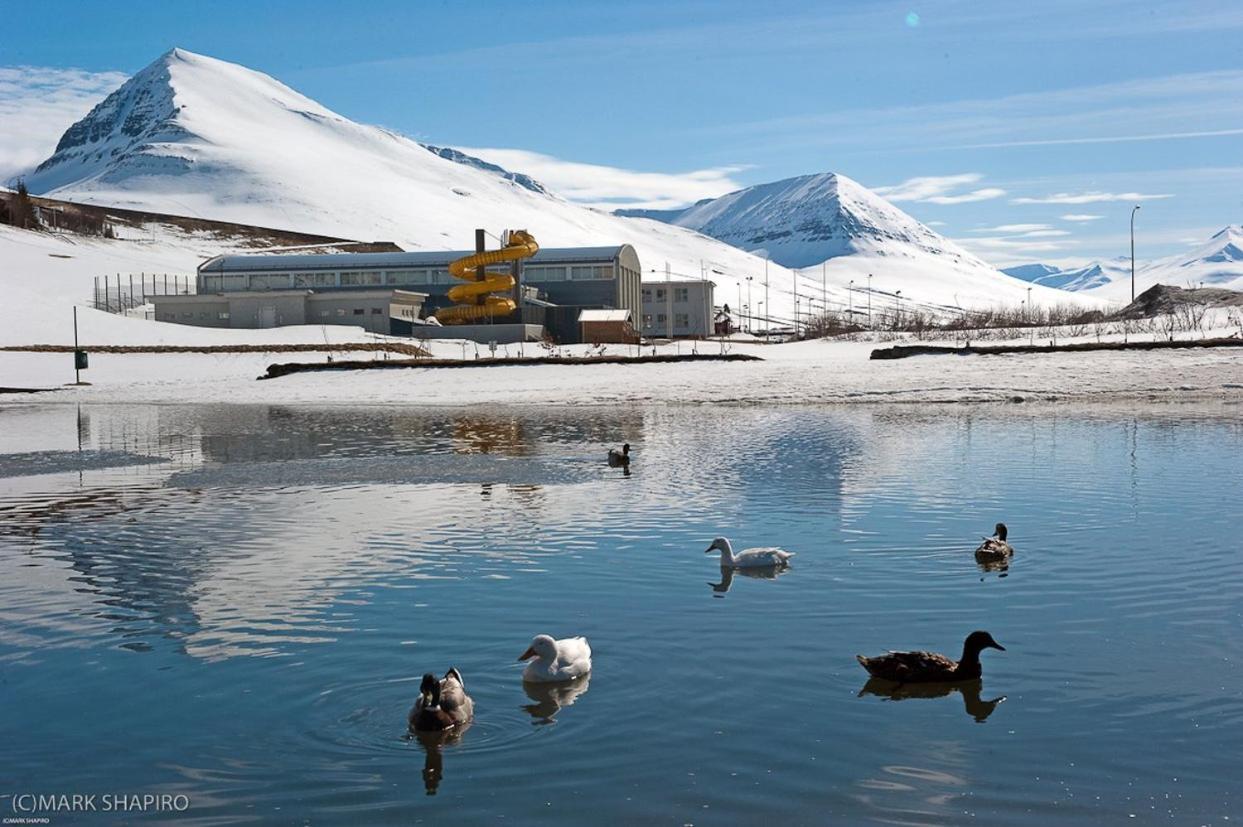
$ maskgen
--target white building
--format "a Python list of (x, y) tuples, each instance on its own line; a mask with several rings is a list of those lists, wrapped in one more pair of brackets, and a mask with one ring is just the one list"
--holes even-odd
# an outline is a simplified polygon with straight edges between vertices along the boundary
[(665, 281), (643, 282), (641, 286), (642, 308), (642, 334), (647, 337), (706, 337), (713, 334), (714, 305), (713, 300), (715, 283), (704, 280)]

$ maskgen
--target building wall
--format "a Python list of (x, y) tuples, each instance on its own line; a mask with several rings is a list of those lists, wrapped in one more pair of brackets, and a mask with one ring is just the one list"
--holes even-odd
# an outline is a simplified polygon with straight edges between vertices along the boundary
[(380, 290), (375, 291), (339, 291), (324, 294), (296, 291), (155, 297), (155, 320), (208, 327), (247, 329), (307, 324), (326, 324), (358, 326), (375, 333), (389, 334), (393, 328), (391, 317), (391, 305), (411, 305), (416, 318), (422, 305), (422, 295), (402, 291)]
[(638, 338), (629, 322), (621, 321), (600, 321), (596, 322), (586, 321), (581, 323), (581, 337), (583, 342), (596, 344), (603, 343), (611, 343), (630, 344), (638, 342)]
[[(446, 291), (462, 282), (448, 275), (447, 263), (463, 253), (446, 253), (444, 260), (412, 265), (378, 264), (363, 253), (333, 267), (317, 267), (312, 256), (298, 255), (288, 257), (289, 269), (271, 269), (283, 256), (263, 257), (268, 267), (261, 271), (225, 270), (213, 259), (199, 269), (197, 284), (199, 293), (259, 293), (268, 291), (313, 290), (319, 295), (328, 295), (335, 291), (356, 291), (383, 288), (418, 291), (427, 295), (428, 312), (450, 305)], [(582, 260), (537, 258), (523, 265), (520, 283), (538, 288), (553, 304), (628, 309), (637, 320), (641, 309), (640, 287), (641, 267), (637, 253), (630, 245), (621, 245), (611, 258)], [(319, 319), (311, 317), (307, 322), (320, 323)]]
[(704, 337), (714, 334), (713, 319), (714, 286), (712, 282), (702, 281), (645, 282), (642, 286), (642, 332), (647, 337), (663, 337), (668, 335), (671, 328), (673, 337)]

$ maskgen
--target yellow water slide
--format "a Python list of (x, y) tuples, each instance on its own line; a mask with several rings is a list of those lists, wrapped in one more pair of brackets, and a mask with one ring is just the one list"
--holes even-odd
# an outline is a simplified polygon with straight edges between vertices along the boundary
[(511, 314), (517, 306), (511, 297), (491, 294), (512, 291), (516, 281), (510, 273), (501, 271), (486, 271), (487, 266), (524, 259), (537, 254), (539, 247), (533, 236), (525, 230), (514, 230), (509, 233), (504, 246), (499, 250), (476, 253), (453, 261), (448, 266), (449, 274), (468, 283), (451, 287), (446, 295), (456, 304), (438, 311), (435, 316), (443, 324), (458, 324)]

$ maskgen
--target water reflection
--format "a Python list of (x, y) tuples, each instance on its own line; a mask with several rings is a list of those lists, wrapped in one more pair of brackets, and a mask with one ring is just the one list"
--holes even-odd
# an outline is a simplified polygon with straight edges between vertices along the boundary
[(727, 567), (720, 567), (721, 579), (719, 583), (709, 582), (715, 597), (723, 597), (731, 588), (736, 575), (756, 579), (773, 580), (788, 573), (791, 569), (787, 566), (774, 566), (770, 567), (737, 568)]
[(425, 752), (424, 766), (422, 772), (422, 777), (426, 795), (435, 796), (444, 777), (443, 749), (460, 743), (463, 736), (471, 727), (471, 723), (467, 722), (450, 730), (435, 732), (408, 733), (407, 738), (417, 740)]
[(982, 680), (953, 683), (900, 684), (878, 678), (870, 678), (858, 693), (858, 697), (873, 695), (896, 701), (912, 699), (933, 699), (942, 698), (955, 693), (960, 693), (963, 698), (965, 712), (977, 722), (984, 723), (999, 704), (1007, 700), (1005, 695), (988, 700), (981, 699)]
[(532, 717), (537, 725), (552, 724), (558, 712), (563, 708), (574, 704), (580, 696), (588, 691), (591, 675), (587, 674), (568, 683), (535, 683), (524, 680), (523, 685), (525, 693), (534, 703), (522, 706), (524, 710)]

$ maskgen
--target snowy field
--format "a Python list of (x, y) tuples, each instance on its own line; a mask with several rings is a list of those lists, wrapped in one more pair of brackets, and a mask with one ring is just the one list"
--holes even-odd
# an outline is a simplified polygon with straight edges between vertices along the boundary
[[(1243, 401), (1243, 351), (1234, 348), (990, 356), (925, 356), (889, 361), (868, 360), (875, 343), (816, 341), (772, 345), (732, 343), (729, 352), (757, 354), (765, 361), (618, 365), (570, 365), (315, 372), (256, 382), (271, 362), (321, 362), (326, 355), (301, 353), (243, 354), (91, 354), (91, 367), (83, 377), (91, 386), (65, 388), (55, 393), (0, 397), (0, 406), (36, 402), (246, 402), (340, 404), (478, 405), (756, 404), (966, 402), (1010, 401), (1183, 400)], [(0, 352), (0, 386), (49, 387), (73, 380), (71, 354)], [(437, 357), (460, 358), (463, 350), (458, 342), (433, 342), (432, 351)], [(690, 352), (689, 343), (658, 348), (659, 352)], [(700, 343), (700, 353), (720, 352), (719, 343)], [(582, 347), (564, 349), (568, 356), (586, 351)], [(527, 345), (527, 356), (540, 350)]]

